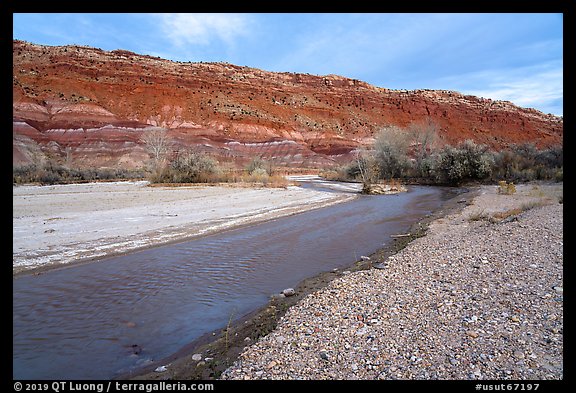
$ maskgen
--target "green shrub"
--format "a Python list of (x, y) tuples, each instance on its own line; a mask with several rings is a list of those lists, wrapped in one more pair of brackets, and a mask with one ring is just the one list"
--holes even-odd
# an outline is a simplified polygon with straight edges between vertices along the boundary
[(164, 172), (161, 177), (164, 181), (179, 183), (190, 183), (207, 182), (211, 176), (218, 171), (218, 163), (212, 158), (205, 154), (192, 151), (188, 151), (177, 155), (175, 159), (171, 161), (168, 170)]
[(352, 162), (345, 166), (341, 168), (340, 172), (344, 175), (344, 178), (351, 180), (357, 180), (360, 176), (360, 166), (358, 162), (359, 161), (352, 161)]
[(44, 169), (40, 169), (42, 170), (39, 170), (36, 176), (36, 181), (41, 183), (42, 184), (48, 184), (52, 185), (53, 184), (62, 183), (63, 181), (62, 176), (56, 171)]
[(563, 148), (560, 144), (556, 146), (553, 146), (538, 152), (536, 156), (536, 162), (539, 164), (549, 168), (558, 168), (563, 167)]
[(494, 159), (486, 145), (478, 145), (471, 140), (467, 140), (456, 147), (446, 146), (437, 154), (434, 170), (435, 175), (438, 181), (454, 185), (459, 184), (466, 180), (481, 180), (490, 176), (492, 172), (492, 167), (494, 164)]
[(254, 157), (247, 166), (246, 169), (249, 174), (253, 174), (256, 171), (263, 172), (261, 171), (268, 172), (267, 168), (269, 165), (260, 157)]
[(417, 161), (417, 167), (415, 172), (416, 176), (426, 179), (427, 178), (435, 178), (435, 168), (437, 156), (432, 155), (423, 158)]
[(518, 145), (513, 145), (508, 148), (494, 154), (495, 162), (493, 170), (493, 177), (515, 182), (523, 182), (535, 180), (557, 180), (559, 173), (562, 179), (563, 159), (563, 150), (562, 146), (555, 146), (542, 150), (538, 150), (531, 142)]
[(51, 161), (44, 165), (31, 165), (17, 166), (13, 167), (13, 184), (31, 183), (52, 184), (60, 184), (101, 180), (128, 179), (143, 178), (145, 173), (141, 170), (128, 170), (120, 168), (70, 168), (66, 166), (56, 164)]
[(563, 180), (563, 168), (558, 168), (560, 169), (557, 169), (554, 175), (554, 180), (557, 182), (562, 182)]

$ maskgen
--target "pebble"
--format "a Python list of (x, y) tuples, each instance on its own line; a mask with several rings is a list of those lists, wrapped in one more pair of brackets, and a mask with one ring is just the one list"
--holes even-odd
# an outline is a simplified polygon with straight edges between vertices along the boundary
[(356, 331), (356, 335), (364, 335), (368, 332), (368, 328), (367, 327), (363, 327), (361, 328)]
[(274, 330), (246, 347), (235, 362), (221, 374), (221, 379), (463, 379), (518, 380), (563, 379), (563, 302), (553, 300), (562, 295), (563, 269), (563, 203), (540, 206), (523, 212), (517, 219), (504, 222), (472, 221), (467, 219), (469, 213), (481, 210), (488, 214), (492, 211), (515, 208), (530, 201), (519, 184), (515, 195), (495, 195), (495, 187), (481, 186), (486, 192), (475, 198), (472, 204), (459, 205), (463, 210), (431, 223), (426, 236), (418, 238), (396, 254), (386, 268), (344, 272), (325, 287), (305, 296), (289, 308)]
[(524, 359), (525, 357), (524, 352), (520, 351), (521, 350), (516, 350), (513, 355), (515, 355), (513, 356), (519, 359)]
[(282, 294), (287, 297), (295, 295), (296, 292), (295, 291), (293, 288), (287, 288), (282, 291)]
[(267, 364), (266, 369), (271, 369), (275, 367), (278, 363), (275, 361), (271, 361), (271, 362)]
[(198, 354), (193, 354), (191, 358), (192, 358), (193, 361), (198, 361), (202, 360), (202, 354), (196, 353)]

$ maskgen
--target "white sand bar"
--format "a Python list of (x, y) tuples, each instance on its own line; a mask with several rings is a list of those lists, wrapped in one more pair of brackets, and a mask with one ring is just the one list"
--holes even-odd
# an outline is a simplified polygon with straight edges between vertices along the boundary
[(355, 195), (330, 193), (296, 187), (280, 188), (249, 188), (222, 186), (150, 187), (147, 181), (133, 182), (94, 183), (46, 186), (13, 186), (13, 274), (34, 268), (53, 266), (116, 254), (215, 232), (245, 224), (263, 221), (352, 199)]

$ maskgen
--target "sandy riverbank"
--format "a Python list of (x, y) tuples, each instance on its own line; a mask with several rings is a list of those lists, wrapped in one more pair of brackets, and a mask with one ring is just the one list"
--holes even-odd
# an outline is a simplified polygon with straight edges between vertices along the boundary
[(13, 186), (13, 274), (43, 270), (128, 252), (254, 223), (325, 206), (354, 198), (352, 194), (329, 193), (292, 186), (286, 188), (248, 188), (223, 186), (149, 187), (146, 181), (40, 186)]

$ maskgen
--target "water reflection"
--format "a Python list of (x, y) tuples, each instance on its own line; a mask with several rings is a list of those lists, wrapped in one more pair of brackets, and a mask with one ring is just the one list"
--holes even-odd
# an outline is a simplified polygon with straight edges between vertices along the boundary
[(239, 317), (265, 304), (270, 295), (318, 273), (349, 265), (363, 255), (376, 251), (392, 234), (404, 231), (415, 221), (439, 207), (445, 196), (441, 189), (429, 187), (411, 187), (410, 192), (392, 196), (364, 196), (353, 201), (211, 236), (34, 276), (25, 276), (13, 280), (13, 362), (15, 379), (107, 379), (171, 354), (203, 334), (226, 325), (231, 316)]

